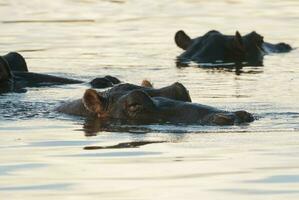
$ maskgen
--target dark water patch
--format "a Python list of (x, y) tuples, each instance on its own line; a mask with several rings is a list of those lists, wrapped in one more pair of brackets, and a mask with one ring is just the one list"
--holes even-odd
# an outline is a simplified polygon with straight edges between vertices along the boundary
[(0, 191), (14, 191), (35, 190), (65, 190), (69, 188), (69, 187), (73, 185), (74, 184), (66, 183), (60, 183), (62, 184), (56, 183), (58, 184), (50, 184), (38, 185), (34, 185), (16, 186), (4, 187), (0, 187)]
[(84, 147), (84, 150), (90, 150), (107, 149), (115, 149), (132, 148), (137, 148), (141, 146), (143, 146), (149, 144), (160, 143), (164, 143), (167, 141), (132, 141), (134, 142), (130, 142), (120, 143), (115, 145), (107, 146), (88, 146)]
[(35, 118), (56, 118), (57, 114), (53, 111), (55, 107), (57, 104), (54, 102), (39, 102), (21, 101), (17, 99), (14, 101), (1, 101), (0, 99), (0, 119), (5, 120), (16, 120), (20, 119), (25, 120)]

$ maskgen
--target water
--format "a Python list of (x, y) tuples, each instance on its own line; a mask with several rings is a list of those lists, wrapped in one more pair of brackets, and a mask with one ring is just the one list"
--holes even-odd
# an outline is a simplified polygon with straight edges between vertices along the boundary
[(194, 67), (176, 68), (175, 57), (182, 52), (174, 43), (174, 33), (182, 28), (192, 37), (198, 36), (212, 29), (216, 29), (227, 34), (232, 34), (237, 30), (244, 34), (254, 30), (263, 35), (267, 42), (286, 42), (295, 47), (299, 46), (298, 34), (299, 30), (299, 2), (290, 0), (282, 1), (246, 1), (236, 0), (218, 1), (168, 0), (158, 1), (134, 0), (130, 1), (120, 0), (113, 1), (79, 0), (41, 1), (1, 0), (0, 5), (0, 55), (5, 54), (10, 51), (17, 51), (24, 55), (31, 71), (76, 78), (88, 81), (97, 76), (113, 75), (126, 82), (138, 84), (145, 78), (151, 80), (156, 87), (162, 87), (177, 81), (182, 82), (189, 90), (193, 101), (230, 110), (244, 109), (255, 114), (257, 120), (249, 125), (220, 127), (159, 125), (111, 127), (107, 129), (79, 118), (56, 113), (52, 111), (61, 101), (81, 97), (87, 85), (76, 85), (35, 88), (29, 88), (27, 93), (15, 94), (7, 94), (0, 96), (0, 178), (0, 199), (7, 199), (162, 199), (272, 199), (298, 199), (299, 195), (299, 105), (298, 101), (299, 63), (298, 49), (286, 54), (275, 54), (264, 57), (264, 67), (245, 67), (238, 76), (233, 70), (205, 69)]

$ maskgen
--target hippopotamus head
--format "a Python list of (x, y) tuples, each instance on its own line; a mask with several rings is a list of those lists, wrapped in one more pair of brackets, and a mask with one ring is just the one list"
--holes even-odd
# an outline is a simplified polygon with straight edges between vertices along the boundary
[(83, 97), (83, 102), (85, 107), (91, 112), (96, 114), (98, 118), (106, 120), (115, 120), (127, 123), (141, 124), (156, 123), (187, 123), (206, 124), (227, 125), (231, 125), (236, 123), (240, 123), (253, 121), (253, 116), (245, 111), (228, 112), (211, 107), (186, 101), (175, 100), (175, 98), (170, 98), (152, 95), (145, 90), (135, 89), (117, 96), (107, 97), (103, 94), (91, 89), (87, 89)]
[(244, 62), (250, 63), (256, 65), (260, 65), (264, 54), (262, 50), (263, 37), (254, 31), (244, 36), (242, 36), (237, 30), (234, 35), (225, 35), (217, 31), (213, 30), (208, 32), (202, 36), (192, 39), (183, 31), (181, 30), (175, 34), (175, 41), (176, 45), (186, 51), (178, 57), (178, 61), (183, 63), (187, 61), (193, 61), (198, 63), (202, 65), (214, 63), (214, 64), (229, 63), (235, 63), (240, 64)]

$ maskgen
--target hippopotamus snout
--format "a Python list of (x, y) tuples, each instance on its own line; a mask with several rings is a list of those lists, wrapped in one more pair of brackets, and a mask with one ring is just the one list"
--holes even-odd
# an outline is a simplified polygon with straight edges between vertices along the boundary
[(159, 114), (163, 116), (164, 121), (172, 122), (177, 123), (198, 124), (205, 125), (233, 125), (237, 124), (248, 123), (254, 121), (254, 118), (252, 114), (246, 111), (240, 110), (242, 111), (226, 111), (209, 106), (196, 103), (184, 102), (180, 102), (172, 100), (159, 98), (154, 98), (155, 104), (160, 112)]
[(248, 123), (254, 121), (254, 118), (252, 114), (247, 112), (248, 111), (237, 111), (235, 112), (218, 113), (212, 114), (210, 115), (206, 123), (208, 124), (219, 125), (232, 125), (237, 124)]

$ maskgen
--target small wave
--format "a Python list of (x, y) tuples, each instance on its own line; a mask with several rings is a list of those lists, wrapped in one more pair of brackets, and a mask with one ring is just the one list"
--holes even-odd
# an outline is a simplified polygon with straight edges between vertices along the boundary
[(10, 20), (2, 21), (2, 23), (7, 24), (12, 24), (29, 23), (93, 23), (96, 21), (93, 19), (59, 19), (55, 20)]

